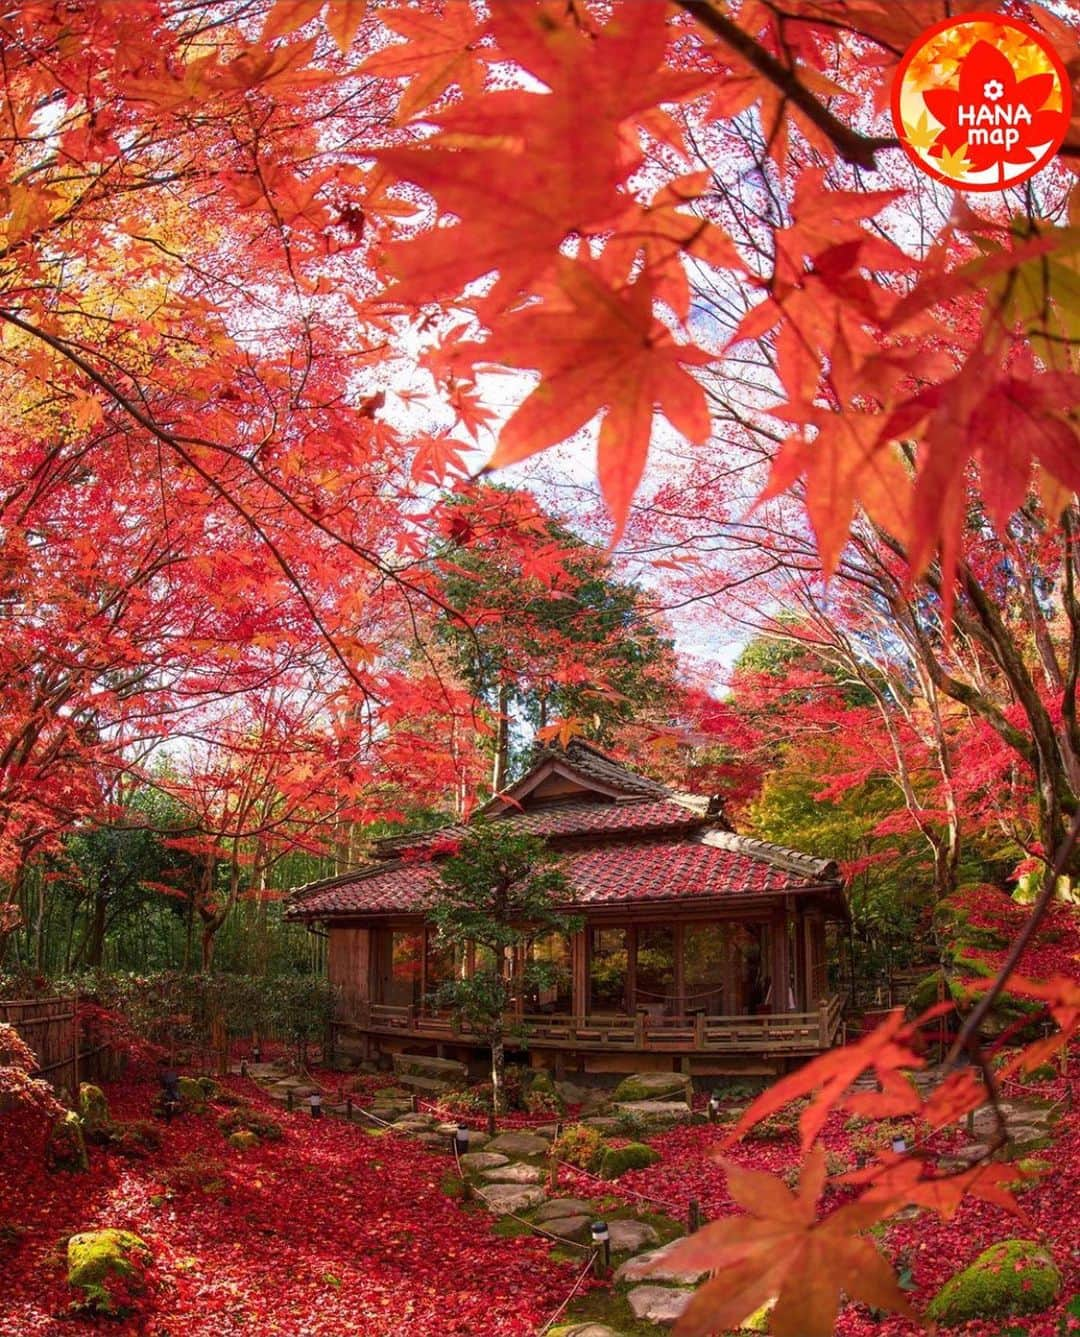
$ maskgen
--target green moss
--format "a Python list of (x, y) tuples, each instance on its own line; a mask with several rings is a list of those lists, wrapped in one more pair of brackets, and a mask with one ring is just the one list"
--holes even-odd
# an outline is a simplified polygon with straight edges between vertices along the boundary
[(582, 1124), (572, 1124), (564, 1129), (562, 1133), (552, 1146), (552, 1154), (556, 1159), (586, 1170), (594, 1170), (604, 1155), (604, 1138), (598, 1129)]
[(943, 992), (945, 998), (949, 997), (943, 974), (940, 970), (936, 970), (921, 978), (915, 985), (907, 1001), (906, 1009), (909, 1016), (918, 1016), (932, 1007), (939, 1001), (939, 992)]
[(128, 1300), (146, 1289), (145, 1273), (152, 1259), (150, 1250), (141, 1238), (126, 1230), (102, 1229), (73, 1235), (67, 1242), (67, 1280), (69, 1285), (83, 1293), (83, 1304), (92, 1311), (116, 1317), (130, 1311)]
[(218, 1120), (218, 1125), (226, 1136), (241, 1130), (251, 1131), (260, 1139), (273, 1141), (280, 1140), (283, 1136), (281, 1125), (267, 1115), (251, 1106), (239, 1106)]
[(78, 1112), (82, 1121), (84, 1137), (90, 1141), (105, 1141), (109, 1139), (111, 1128), (111, 1119), (107, 1099), (99, 1086), (89, 1083), (80, 1083), (78, 1094)]
[(457, 1200), (464, 1199), (467, 1195), (467, 1186), (463, 1178), (451, 1171), (447, 1171), (443, 1176), (440, 1183), (440, 1190), (444, 1196)]
[(199, 1079), (182, 1075), (177, 1082), (177, 1088), (185, 1108), (197, 1112), (204, 1111), (206, 1104), (206, 1096)]
[(203, 1095), (206, 1100), (214, 1100), (220, 1095), (221, 1091), (220, 1085), (217, 1080), (210, 1076), (202, 1075), (194, 1078), (202, 1090)]
[(565, 1102), (558, 1092), (550, 1074), (542, 1069), (534, 1073), (524, 1100), (526, 1110), (535, 1114), (562, 1114), (565, 1110)]
[(1042, 1312), (1052, 1304), (1060, 1292), (1061, 1276), (1048, 1250), (1035, 1241), (1014, 1239), (998, 1243), (985, 1250), (973, 1263), (950, 1279), (930, 1302), (926, 1312), (933, 1321), (954, 1324), (971, 1319), (1004, 1317)]
[(622, 1148), (607, 1148), (601, 1157), (598, 1173), (603, 1179), (615, 1179), (628, 1170), (644, 1168), (653, 1164), (661, 1159), (660, 1154), (650, 1147), (640, 1143), (630, 1143)]
[(46, 1147), (46, 1164), (51, 1171), (63, 1170), (75, 1172), (88, 1170), (88, 1162), (81, 1120), (74, 1111), (68, 1111), (52, 1125)]
[(623, 1079), (616, 1088), (612, 1097), (615, 1102), (632, 1102), (654, 1100), (666, 1101), (681, 1100), (688, 1100), (690, 1085), (687, 1078), (681, 1073), (662, 1074), (649, 1074), (649, 1081), (642, 1080), (642, 1075), (630, 1076)]

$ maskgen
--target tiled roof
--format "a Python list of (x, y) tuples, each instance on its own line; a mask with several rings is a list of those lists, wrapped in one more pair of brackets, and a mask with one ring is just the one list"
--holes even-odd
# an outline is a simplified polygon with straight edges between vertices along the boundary
[[(650, 831), (689, 829), (703, 824), (706, 819), (701, 813), (680, 802), (665, 798), (656, 800), (636, 799), (614, 802), (598, 802), (592, 799), (569, 799), (549, 802), (522, 809), (510, 808), (492, 818), (510, 822), (517, 828), (530, 834), (555, 840), (604, 833), (642, 833)], [(421, 850), (448, 840), (461, 840), (469, 829), (460, 823), (428, 831), (383, 839), (378, 842), (377, 857), (391, 857), (408, 850)]]
[[(568, 850), (561, 865), (573, 891), (566, 904), (588, 908), (644, 901), (694, 900), (797, 893), (836, 882), (835, 865), (725, 832), (712, 831), (655, 838), (597, 842)], [(374, 864), (358, 872), (295, 891), (287, 916), (294, 918), (322, 918), (353, 914), (416, 913), (428, 907), (438, 870), (437, 862), (404, 862)], [(801, 872), (791, 865), (797, 860), (809, 864)]]

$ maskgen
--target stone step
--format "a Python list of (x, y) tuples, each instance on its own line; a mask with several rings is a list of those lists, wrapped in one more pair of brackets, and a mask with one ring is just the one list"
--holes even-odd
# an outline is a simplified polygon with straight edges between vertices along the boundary
[(434, 1079), (446, 1083), (448, 1087), (463, 1086), (467, 1079), (467, 1069), (465, 1064), (458, 1061), (422, 1055), (403, 1053), (395, 1053), (392, 1060), (395, 1074), (403, 1083), (406, 1076), (413, 1076)]
[(398, 1080), (402, 1086), (406, 1087), (415, 1092), (436, 1096), (445, 1094), (457, 1088), (454, 1083), (440, 1078), (419, 1074), (398, 1074)]

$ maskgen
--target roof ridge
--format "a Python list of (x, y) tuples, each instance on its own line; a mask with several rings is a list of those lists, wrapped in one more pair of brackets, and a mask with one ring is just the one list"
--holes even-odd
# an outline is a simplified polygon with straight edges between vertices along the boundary
[(742, 853), (795, 873), (812, 875), (822, 879), (833, 880), (839, 878), (839, 866), (835, 860), (822, 859), (758, 838), (720, 829), (711, 829), (697, 836), (701, 842), (737, 853)]
[(291, 903), (301, 901), (310, 895), (343, 884), (347, 884), (390, 871), (397, 867), (405, 866), (406, 861), (402, 859), (387, 859), (379, 862), (359, 866), (353, 870), (322, 879), (317, 879), (290, 889), (286, 899)]

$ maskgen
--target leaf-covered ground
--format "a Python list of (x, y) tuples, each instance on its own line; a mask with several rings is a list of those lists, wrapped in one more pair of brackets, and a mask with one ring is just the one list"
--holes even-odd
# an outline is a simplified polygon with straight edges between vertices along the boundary
[[(444, 1337), (467, 1333), (522, 1337), (533, 1334), (570, 1290), (576, 1269), (553, 1259), (540, 1241), (494, 1236), (491, 1216), (448, 1199), (440, 1185), (449, 1160), (398, 1137), (376, 1136), (333, 1120), (275, 1113), (287, 1131), (285, 1140), (240, 1153), (227, 1145), (212, 1111), (163, 1125), (163, 1147), (146, 1161), (128, 1161), (107, 1150), (93, 1149), (91, 1170), (83, 1175), (47, 1174), (35, 1157), (0, 1148), (0, 1333), (5, 1337), (84, 1337), (91, 1333), (216, 1337), (233, 1333), (298, 1337)], [(141, 1320), (99, 1323), (62, 1316), (72, 1297), (64, 1280), (63, 1244), (74, 1231), (111, 1225), (138, 1232), (155, 1251), (157, 1292)], [(114, 1114), (122, 1118), (147, 1117), (154, 1084), (132, 1082), (108, 1089)], [(230, 1083), (254, 1103), (266, 1105), (250, 1082)]]

